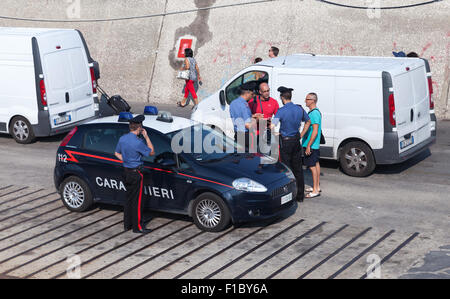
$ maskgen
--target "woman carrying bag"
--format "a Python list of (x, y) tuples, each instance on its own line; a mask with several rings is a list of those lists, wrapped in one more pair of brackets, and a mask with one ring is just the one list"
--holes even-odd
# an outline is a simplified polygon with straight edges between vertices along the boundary
[(184, 64), (178, 77), (186, 80), (186, 84), (184, 92), (184, 97), (183, 101), (176, 103), (180, 107), (185, 107), (189, 104), (187, 101), (190, 93), (194, 101), (194, 108), (198, 103), (198, 99), (194, 85), (194, 82), (198, 80), (201, 86), (201, 79), (199, 69), (195, 59), (193, 57), (193, 53), (192, 49), (188, 48), (184, 50), (185, 54), (185, 59)]

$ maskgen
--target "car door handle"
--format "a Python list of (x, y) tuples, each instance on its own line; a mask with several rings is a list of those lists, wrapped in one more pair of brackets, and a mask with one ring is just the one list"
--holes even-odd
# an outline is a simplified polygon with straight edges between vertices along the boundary
[(66, 91), (65, 96), (66, 103), (69, 103), (70, 99), (70, 96), (68, 92), (67, 93)]

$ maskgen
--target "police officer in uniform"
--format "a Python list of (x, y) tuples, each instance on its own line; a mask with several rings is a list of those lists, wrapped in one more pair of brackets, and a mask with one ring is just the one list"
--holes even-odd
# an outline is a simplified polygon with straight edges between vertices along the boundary
[[(124, 227), (125, 231), (132, 229), (136, 233), (147, 233), (151, 231), (144, 227), (142, 217), (143, 174), (141, 170), (142, 164), (142, 157), (154, 155), (154, 149), (146, 130), (141, 126), (146, 116), (140, 115), (130, 120), (130, 132), (120, 138), (115, 151), (115, 156), (119, 159), (123, 161), (125, 185), (127, 190), (126, 195), (126, 202), (124, 208)], [(142, 136), (144, 140), (138, 137)]]
[[(291, 169), (296, 178), (298, 191), (297, 196), (297, 200), (301, 202), (304, 198), (304, 180), (302, 162), (302, 152), (301, 137), (306, 134), (311, 122), (307, 114), (301, 106), (293, 104), (291, 100), (293, 89), (282, 86), (278, 90), (280, 93), (280, 97), (284, 106), (278, 110), (272, 122), (272, 127), (273, 127), (280, 123), (280, 155), (281, 161)], [(306, 122), (301, 134), (300, 132), (301, 122)]]
[(253, 118), (251, 110), (248, 103), (254, 96), (255, 92), (256, 84), (253, 82), (245, 83), (239, 87), (240, 92), (240, 96), (231, 102), (230, 107), (230, 116), (233, 122), (235, 134), (235, 141), (245, 147), (247, 151), (252, 150), (256, 152), (256, 136), (255, 132), (256, 122)]

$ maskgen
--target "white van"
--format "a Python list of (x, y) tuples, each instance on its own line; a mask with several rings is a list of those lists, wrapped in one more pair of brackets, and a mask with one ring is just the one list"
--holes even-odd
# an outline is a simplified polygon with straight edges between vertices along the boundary
[(224, 84), (216, 93), (203, 100), (192, 114), (192, 119), (220, 129), (230, 137), (234, 134), (229, 112), (229, 104), (239, 96), (236, 88), (245, 82), (255, 80), (255, 74), (266, 75), (271, 91), (271, 96), (281, 102), (277, 90), (280, 85), (293, 88), (293, 102), (305, 106), (304, 99), (310, 91), (318, 94), (318, 107), (322, 113), (322, 130), (327, 143), (321, 146), (321, 158), (338, 160), (344, 172), (353, 176), (367, 176), (373, 172), (377, 164), (392, 164), (404, 161), (426, 149), (436, 140), (436, 120), (432, 98), (431, 73), (426, 59), (414, 58), (318, 56), (311, 54), (298, 54), (285, 57), (280, 57), (260, 62), (241, 71)]
[(78, 124), (98, 117), (98, 98), (96, 88), (96, 82), (100, 73), (98, 65), (91, 57), (82, 33), (76, 30), (63, 29), (18, 28), (0, 28), (0, 133), (10, 133), (17, 142), (25, 144), (33, 142), (36, 137), (55, 135), (68, 131)]

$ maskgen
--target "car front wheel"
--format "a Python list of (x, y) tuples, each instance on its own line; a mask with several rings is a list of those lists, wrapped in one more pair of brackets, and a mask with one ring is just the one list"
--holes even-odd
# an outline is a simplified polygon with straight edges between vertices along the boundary
[(215, 194), (211, 193), (203, 193), (195, 199), (193, 206), (193, 211), (192, 215), (195, 223), (198, 228), (204, 231), (213, 232), (219, 232), (223, 230), (230, 224), (231, 218), (230, 213), (228, 208), (220, 197)]

